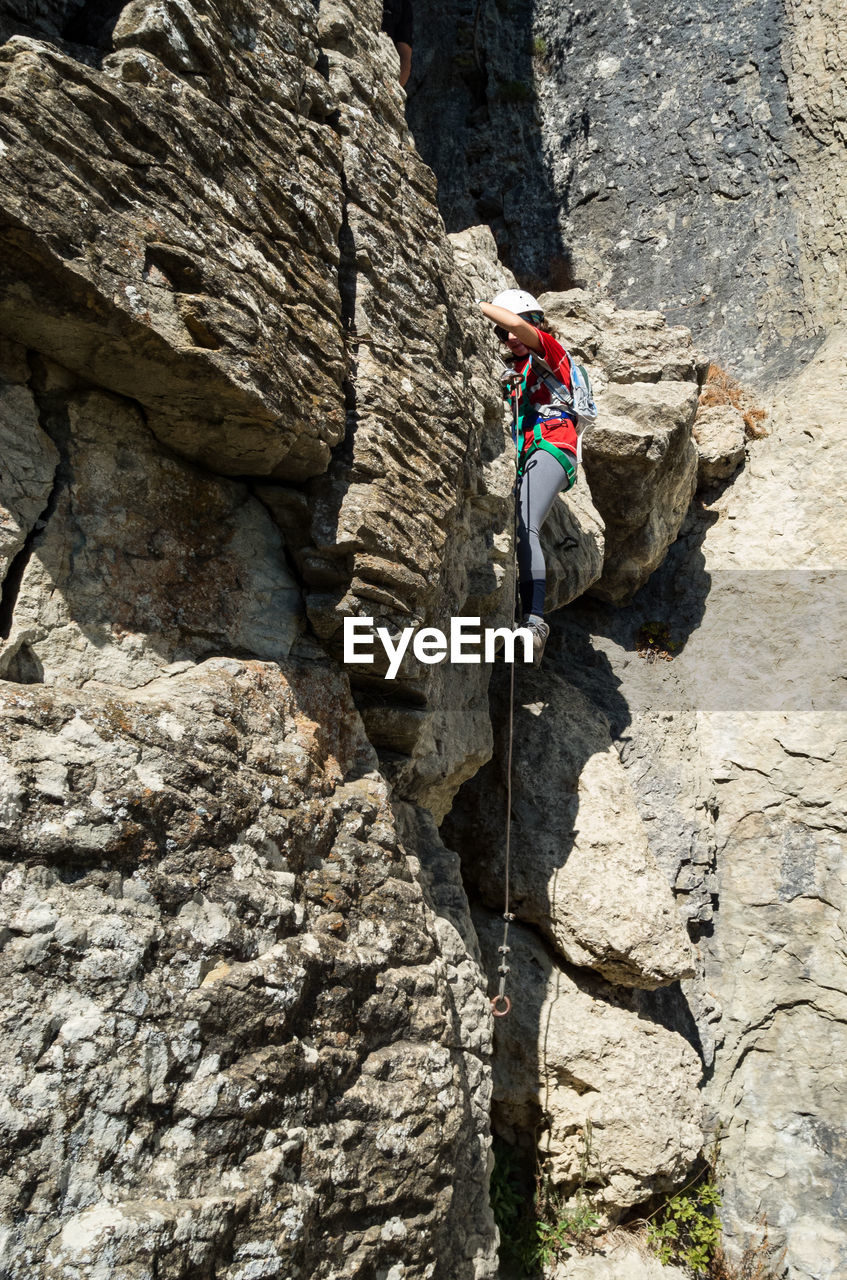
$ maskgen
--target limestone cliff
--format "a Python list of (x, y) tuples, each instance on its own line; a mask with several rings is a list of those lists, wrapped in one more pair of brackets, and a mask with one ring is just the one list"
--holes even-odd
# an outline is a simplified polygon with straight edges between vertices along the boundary
[[(497, 93), (513, 168), (508, 192), (487, 196), (470, 173), (475, 225), (447, 235), (433, 175), (416, 150), (377, 2), (269, 5), (260, 0), (132, 0), (128, 5), (8, 2), (0, 26), (0, 746), (2, 1257), (3, 1274), (50, 1278), (484, 1280), (497, 1274), (497, 1235), (488, 1199), (492, 1130), (539, 1162), (564, 1199), (588, 1193), (608, 1226), (689, 1178), (712, 1123), (727, 1125), (727, 1227), (742, 1240), (763, 1205), (789, 1245), (792, 1276), (816, 1280), (814, 1249), (825, 1240), (831, 1280), (845, 1260), (820, 1184), (837, 1178), (839, 1131), (820, 1096), (837, 1077), (842, 1019), (836, 918), (841, 820), (827, 793), (843, 762), (835, 667), (783, 663), (784, 650), (823, 626), (839, 635), (821, 494), (835, 474), (838, 420), (799, 418), (817, 395), (814, 367), (784, 404), (739, 488), (691, 501), (700, 482), (738, 466), (738, 443), (706, 460), (707, 420), (693, 434), (706, 363), (687, 330), (653, 308), (668, 293), (622, 286), (614, 254), (578, 288), (578, 227), (555, 170), (529, 215), (523, 195), (527, 161), (547, 165), (509, 59), (532, 57), (548, 77), (547, 45), (505, 47)], [(368, 618), (391, 633), (471, 615), (492, 626), (512, 616), (512, 451), (496, 381), (495, 349), (474, 300), (512, 284), (504, 233), (517, 226), (540, 278), (566, 224), (576, 255), (546, 279), (545, 309), (591, 372), (602, 416), (585, 438), (583, 479), (545, 524), (551, 606), (560, 610), (543, 672), (520, 670), (515, 704), (513, 1014), (494, 1032), (488, 999), (499, 958), (507, 716), (504, 666), (405, 661), (389, 682), (385, 662), (343, 661), (344, 620)], [(836, 171), (839, 98), (821, 91), (827, 47), (806, 27), (790, 74), (796, 121), (820, 175)], [(830, 249), (841, 207), (816, 196), (803, 207), (810, 295), (779, 335), (814, 335), (841, 288)], [(479, 7), (453, 50), (475, 94), (502, 17)], [(681, 643), (661, 664), (639, 657), (640, 634), (658, 619)], [(721, 341), (736, 343), (763, 294), (734, 291)], [(464, 146), (466, 103), (448, 95), (441, 136)], [(783, 1043), (795, 1046), (779, 1086), (758, 1064)], [(541, 7), (552, 50), (563, 15)], [(792, 469), (799, 457), (812, 478), (804, 498)], [(777, 590), (796, 615), (767, 610)], [(552, 120), (552, 78), (539, 98)], [(738, 661), (723, 658), (730, 627)]]
[[(787, 1274), (797, 1280), (836, 1280), (847, 1266), (847, 1254), (838, 1205), (843, 1168), (844, 1116), (839, 1094), (845, 1023), (841, 911), (844, 858), (843, 776), (847, 710), (844, 699), (841, 637), (847, 618), (844, 535), (829, 519), (832, 489), (842, 483), (845, 464), (844, 335), (836, 332), (797, 382), (783, 389), (773, 406), (771, 436), (750, 446), (750, 461), (736, 484), (694, 511), (667, 561), (632, 605), (613, 614), (582, 602), (563, 612), (558, 652), (572, 679), (608, 717), (642, 819), (655, 834), (652, 846), (666, 869), (687, 846), (676, 884), (686, 895), (706, 888), (713, 902), (700, 927), (701, 977), (683, 984), (686, 1000), (664, 1014), (700, 1044), (709, 1067), (704, 1093), (712, 1129), (722, 1134), (723, 1217), (738, 1246), (761, 1237), (762, 1216), (768, 1218), (772, 1244), (785, 1249)], [(637, 636), (650, 620), (664, 620), (672, 649), (661, 662), (637, 651)]]
[[(441, 849), (427, 813), (392, 811), (387, 767), (438, 809), (491, 748), (484, 679), (432, 692), (429, 670), (414, 673), (376, 707), (361, 679), (356, 703), (331, 649), (344, 612), (403, 618), (500, 609), (507, 557), (485, 544), (504, 535), (508, 485), (500, 407), (479, 355), (481, 329), (433, 203), (433, 179), (412, 150), (376, 3), (354, 16), (345, 6), (139, 5), (97, 14), (68, 5), (9, 12), (0, 53), (3, 390), (2, 798), (4, 1054), (3, 1269), (10, 1275), (433, 1275), (446, 1257), (455, 1276), (493, 1275), (496, 1239), (487, 1198), (490, 1029), (484, 987), (455, 857)], [(414, 343), (400, 337), (418, 319)]]
[(478, 4), (476, 0), (422, 1), (416, 73), (410, 85), (410, 120), (423, 154), (439, 174), (442, 207), (450, 230), (483, 220), (490, 222), (518, 274), (607, 286), (613, 299), (628, 306), (658, 306), (748, 378), (762, 379), (803, 363), (841, 312), (845, 295), (844, 239), (847, 208), (844, 161), (847, 59), (838, 7), (833, 1), (695, 4), (666, 0), (572, 6), (544, 0), (532, 5)]

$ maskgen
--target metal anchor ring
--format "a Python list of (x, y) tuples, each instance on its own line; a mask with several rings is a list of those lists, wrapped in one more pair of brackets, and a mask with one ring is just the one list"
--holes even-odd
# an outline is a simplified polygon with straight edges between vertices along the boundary
[[(498, 994), (491, 998), (491, 1002), (492, 1012), (494, 1017), (502, 1017), (507, 1015), (511, 1009), (511, 1002), (509, 997), (503, 994)], [(501, 1002), (506, 1006), (502, 1009), (498, 1007)]]

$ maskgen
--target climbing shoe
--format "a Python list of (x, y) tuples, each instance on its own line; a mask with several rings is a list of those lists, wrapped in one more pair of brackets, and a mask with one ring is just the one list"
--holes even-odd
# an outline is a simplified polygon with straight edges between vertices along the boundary
[(523, 626), (532, 633), (533, 641), (533, 665), (540, 665), (545, 646), (550, 630), (549, 625), (538, 615), (530, 614), (524, 619)]

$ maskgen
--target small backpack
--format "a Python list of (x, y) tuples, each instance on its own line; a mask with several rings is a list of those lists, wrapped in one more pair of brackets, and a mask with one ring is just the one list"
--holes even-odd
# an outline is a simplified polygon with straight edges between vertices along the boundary
[(577, 463), (581, 464), (582, 450), (582, 434), (586, 426), (596, 421), (598, 413), (594, 400), (590, 379), (584, 366), (576, 364), (569, 352), (565, 352), (568, 361), (572, 392), (570, 391), (545, 361), (534, 352), (530, 357), (540, 379), (551, 394), (551, 402), (567, 409), (570, 415), (574, 417), (577, 434)]

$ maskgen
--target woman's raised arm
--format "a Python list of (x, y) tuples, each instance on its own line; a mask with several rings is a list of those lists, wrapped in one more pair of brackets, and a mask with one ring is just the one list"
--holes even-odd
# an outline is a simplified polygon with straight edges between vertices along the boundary
[(483, 302), (480, 305), (484, 315), (494, 324), (510, 332), (530, 350), (543, 355), (543, 350), (535, 327), (516, 313), (506, 308)]

